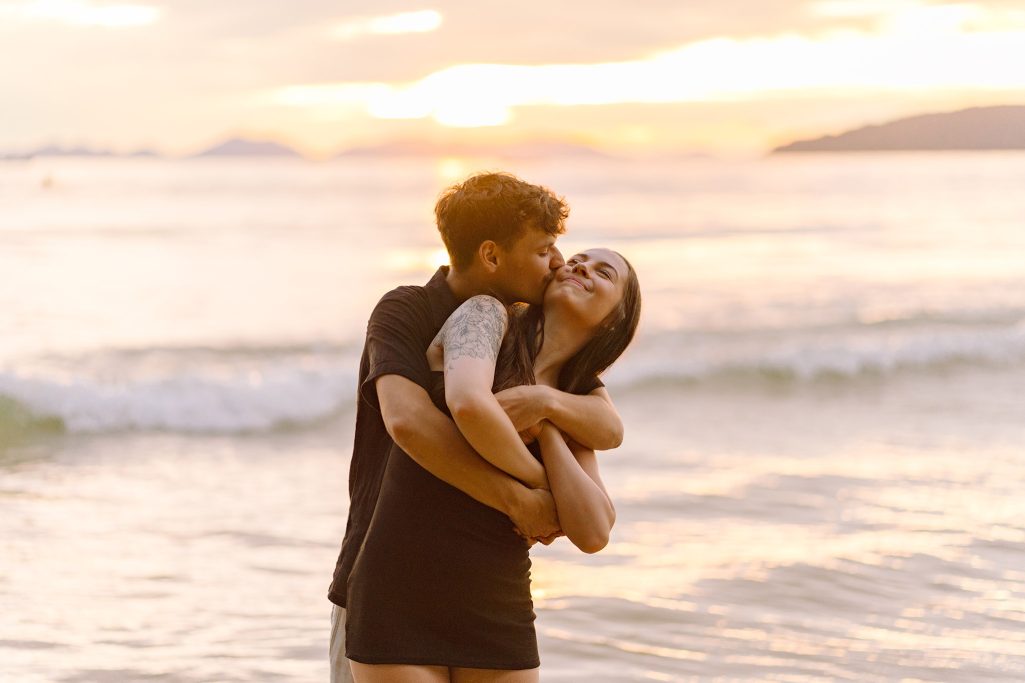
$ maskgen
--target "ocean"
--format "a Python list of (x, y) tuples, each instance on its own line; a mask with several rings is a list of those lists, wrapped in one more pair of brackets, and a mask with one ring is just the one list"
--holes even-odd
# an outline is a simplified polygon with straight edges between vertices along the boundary
[(645, 304), (639, 338), (604, 378), (627, 424), (624, 445), (599, 457), (619, 517), (608, 548), (586, 556), (563, 540), (531, 551), (543, 681), (1025, 681), (1025, 368), (1025, 153), (796, 154), (755, 159), (660, 158), (273, 160), (39, 159), (0, 166), (0, 681), (326, 681), (330, 606), (325, 595), (344, 528), (357, 368), (367, 316), (380, 296), (396, 285), (424, 283), (445, 257), (433, 225), (433, 203), (442, 188), (478, 169), (509, 170), (564, 194), (572, 209), (562, 253), (603, 245), (621, 251), (638, 270)]

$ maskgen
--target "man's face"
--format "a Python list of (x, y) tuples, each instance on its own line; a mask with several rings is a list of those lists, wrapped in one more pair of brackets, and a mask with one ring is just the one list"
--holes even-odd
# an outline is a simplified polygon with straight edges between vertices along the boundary
[(529, 224), (523, 235), (507, 250), (503, 250), (503, 258), (499, 261), (498, 284), (507, 303), (522, 302), (541, 305), (546, 288), (554, 271), (563, 265), (564, 261), (561, 254), (555, 246), (555, 237)]

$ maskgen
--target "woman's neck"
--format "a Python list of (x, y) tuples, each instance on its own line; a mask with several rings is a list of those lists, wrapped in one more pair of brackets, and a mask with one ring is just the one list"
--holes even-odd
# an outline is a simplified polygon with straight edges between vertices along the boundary
[(536, 383), (556, 387), (558, 383), (559, 375), (565, 363), (587, 343), (590, 332), (579, 328), (571, 321), (560, 319), (557, 313), (545, 313), (543, 344), (534, 362), (534, 374)]

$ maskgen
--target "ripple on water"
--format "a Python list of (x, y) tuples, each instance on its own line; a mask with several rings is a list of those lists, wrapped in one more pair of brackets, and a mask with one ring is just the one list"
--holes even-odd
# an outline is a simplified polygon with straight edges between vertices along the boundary
[(692, 583), (685, 594), (669, 598), (646, 596), (567, 596), (538, 602), (539, 626), (546, 653), (558, 672), (559, 662), (589, 661), (600, 681), (602, 669), (635, 672), (623, 680), (642, 680), (644, 671), (676, 680), (709, 673), (749, 680), (884, 680), (907, 679), (965, 681), (1020, 681), (1025, 671), (1025, 592), (1020, 577), (1008, 581), (1000, 563), (993, 567), (967, 552), (961, 560), (916, 553), (870, 561), (837, 559), (824, 566), (800, 562), (768, 569), (760, 577), (708, 578)]

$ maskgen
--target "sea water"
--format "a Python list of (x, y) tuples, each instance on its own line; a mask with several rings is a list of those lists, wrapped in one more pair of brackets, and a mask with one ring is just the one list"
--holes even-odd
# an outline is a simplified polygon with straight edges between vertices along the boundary
[(599, 456), (619, 516), (608, 548), (589, 557), (563, 541), (531, 551), (543, 680), (1021, 681), (1025, 675), (1025, 286), (1025, 154), (927, 153), (781, 156), (747, 160), (579, 158), (543, 159), (185, 160), (39, 159), (0, 165), (0, 681), (325, 681), (330, 604), (324, 598), (344, 528), (357, 367), (367, 316), (380, 296), (395, 285), (424, 283), (445, 257), (433, 224), (432, 206), (441, 188), (478, 169), (505, 169), (553, 188), (572, 205), (563, 253), (603, 245), (621, 251), (638, 270), (645, 302), (639, 338), (605, 378), (628, 432), (623, 447)]

